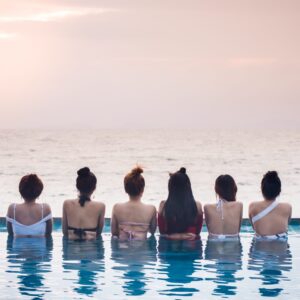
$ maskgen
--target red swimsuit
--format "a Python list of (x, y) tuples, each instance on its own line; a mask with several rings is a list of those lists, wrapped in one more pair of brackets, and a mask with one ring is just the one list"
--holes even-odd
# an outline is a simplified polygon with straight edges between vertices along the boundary
[[(202, 214), (198, 214), (195, 224), (187, 228), (186, 233), (192, 233), (198, 235), (201, 231), (203, 222), (203, 218)], [(158, 214), (158, 224), (159, 230), (161, 234), (168, 234), (167, 226), (166, 221), (163, 215), (159, 213)]]

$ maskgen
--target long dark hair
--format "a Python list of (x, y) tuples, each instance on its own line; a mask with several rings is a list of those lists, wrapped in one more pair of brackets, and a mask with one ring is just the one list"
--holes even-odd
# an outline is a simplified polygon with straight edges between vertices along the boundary
[(97, 182), (97, 180), (96, 176), (92, 173), (88, 167), (85, 167), (77, 171), (78, 176), (76, 182), (76, 186), (79, 192), (80, 192), (79, 197), (79, 202), (82, 207), (83, 207), (86, 201), (90, 201), (90, 197), (91, 193), (95, 190)]
[(169, 194), (164, 206), (163, 210), (163, 214), (166, 221), (167, 229), (167, 233), (181, 233), (186, 232), (189, 226), (193, 226), (195, 224), (198, 211), (196, 203), (192, 192), (191, 183), (189, 178), (186, 173), (186, 168), (182, 168), (178, 171), (170, 175), (168, 186)]

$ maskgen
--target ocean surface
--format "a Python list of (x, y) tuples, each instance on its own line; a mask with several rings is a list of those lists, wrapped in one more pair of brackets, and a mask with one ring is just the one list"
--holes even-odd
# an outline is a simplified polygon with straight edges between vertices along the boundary
[(137, 164), (143, 166), (146, 185), (143, 201), (158, 206), (160, 201), (166, 199), (169, 174), (183, 166), (187, 168), (187, 172), (190, 177), (195, 198), (204, 204), (216, 201), (214, 190), (214, 181), (218, 175), (227, 173), (234, 177), (238, 186), (237, 198), (244, 203), (244, 217), (247, 216), (249, 202), (261, 199), (260, 182), (264, 173), (269, 170), (277, 170), (282, 180), (282, 194), (279, 200), (290, 202), (293, 206), (293, 217), (300, 217), (300, 131), (205, 131), (145, 130), (141, 131), (111, 130), (60, 131), (14, 130), (1, 130), (0, 135), (0, 216), (5, 216), (9, 204), (13, 202), (18, 203), (22, 201), (18, 191), (18, 184), (21, 177), (29, 173), (37, 173), (44, 182), (44, 190), (38, 201), (50, 203), (54, 216), (61, 216), (62, 204), (64, 200), (78, 197), (75, 186), (76, 170), (87, 165), (98, 177), (98, 185), (93, 199), (105, 202), (107, 209), (106, 216), (110, 216), (112, 207), (116, 202), (128, 200), (123, 185), (123, 177)]

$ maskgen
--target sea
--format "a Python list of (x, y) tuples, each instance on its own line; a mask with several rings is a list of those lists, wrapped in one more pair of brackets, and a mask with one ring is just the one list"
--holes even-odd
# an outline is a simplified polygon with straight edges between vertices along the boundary
[(158, 206), (160, 201), (167, 199), (169, 173), (175, 172), (181, 167), (185, 167), (190, 178), (195, 199), (203, 203), (215, 203), (214, 181), (221, 174), (229, 174), (233, 176), (238, 186), (237, 200), (244, 203), (244, 218), (248, 215), (249, 202), (261, 200), (260, 182), (264, 173), (270, 170), (277, 170), (282, 181), (282, 193), (279, 200), (291, 203), (293, 207), (293, 217), (300, 217), (300, 131), (284, 130), (271, 131), (262, 129), (253, 131), (237, 130), (64, 130), (0, 130), (0, 216), (5, 216), (9, 204), (23, 202), (17, 187), (22, 176), (31, 173), (38, 173), (44, 184), (44, 189), (38, 201), (50, 203), (54, 217), (62, 216), (62, 205), (64, 200), (77, 198), (75, 183), (78, 169), (87, 166), (94, 172), (98, 180), (97, 188), (93, 196), (93, 200), (105, 202), (106, 206), (106, 216), (110, 217), (114, 203), (127, 201), (128, 197), (124, 191), (123, 178), (137, 164), (143, 167), (146, 186), (142, 201)]

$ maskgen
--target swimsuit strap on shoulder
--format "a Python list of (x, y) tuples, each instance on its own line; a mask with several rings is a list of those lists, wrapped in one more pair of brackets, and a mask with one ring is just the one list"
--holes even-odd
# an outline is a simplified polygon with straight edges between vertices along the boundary
[(44, 206), (42, 202), (41, 206), (42, 214), (42, 220), (44, 217)]
[(267, 215), (276, 208), (279, 203), (278, 203), (275, 199), (273, 203), (272, 203), (264, 209), (259, 213), (252, 218), (252, 222), (253, 224)]

